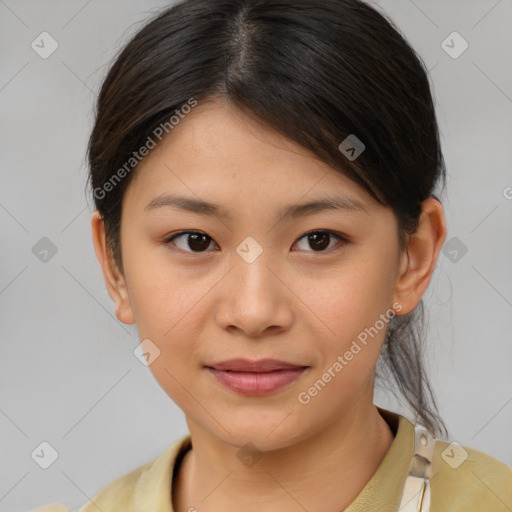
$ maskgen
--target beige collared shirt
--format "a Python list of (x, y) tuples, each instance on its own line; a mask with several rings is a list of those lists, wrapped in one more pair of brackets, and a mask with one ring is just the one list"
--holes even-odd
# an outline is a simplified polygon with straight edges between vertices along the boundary
[[(431, 512), (512, 512), (512, 468), (481, 452), (444, 441), (437, 440), (434, 449), (431, 483)], [(184, 455), (191, 447), (191, 439), (189, 434), (175, 441), (157, 458), (121, 476), (103, 487), (77, 512), (138, 512), (142, 511), (161, 512), (173, 512), (171, 491), (173, 472), (177, 470)], [(375, 473), (357, 497), (343, 512), (398, 512), (414, 446), (414, 425), (404, 417), (379, 408), (395, 435), (394, 441)], [(40, 508), (33, 512), (71, 512), (66, 506), (55, 504)]]

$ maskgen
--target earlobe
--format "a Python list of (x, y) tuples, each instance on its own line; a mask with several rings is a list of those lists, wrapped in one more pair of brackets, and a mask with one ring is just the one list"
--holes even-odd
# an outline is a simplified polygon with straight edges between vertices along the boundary
[(115, 304), (116, 310), (116, 316), (121, 323), (130, 324), (135, 323), (133, 311), (129, 298), (128, 291), (125, 278), (112, 257), (105, 234), (104, 220), (99, 212), (95, 211), (92, 216), (91, 223), (93, 242), (97, 258), (101, 266), (107, 290)]
[(446, 225), (443, 207), (437, 199), (431, 197), (422, 202), (422, 211), (416, 231), (410, 235), (407, 250), (402, 256), (400, 263), (400, 272), (395, 288), (394, 301), (399, 303), (403, 306), (399, 314), (404, 315), (413, 311), (419, 303), (429, 284), (438, 259), (439, 253), (444, 243), (446, 236)]

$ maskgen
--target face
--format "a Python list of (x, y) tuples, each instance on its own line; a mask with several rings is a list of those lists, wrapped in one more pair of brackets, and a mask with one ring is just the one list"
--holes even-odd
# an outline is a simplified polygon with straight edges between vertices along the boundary
[[(302, 148), (220, 100), (197, 106), (141, 164), (123, 199), (121, 238), (124, 272), (119, 286), (127, 288), (125, 298), (116, 297), (118, 318), (127, 323), (136, 322), (141, 341), (148, 339), (160, 351), (149, 367), (161, 387), (185, 413), (190, 430), (205, 433), (232, 445), (243, 446), (249, 441), (266, 450), (289, 446), (316, 434), (340, 420), (354, 405), (372, 407), (374, 370), (390, 318), (405, 306), (396, 290), (406, 259), (399, 253), (396, 217), (391, 209), (380, 205), (357, 184), (320, 162)], [(273, 376), (221, 371), (213, 372), (206, 368), (234, 358), (256, 361), (272, 358), (301, 368), (293, 370), (278, 370)], [(185, 206), (170, 196), (213, 203), (216, 208)], [(323, 200), (339, 201), (339, 208), (304, 207), (300, 205)]]

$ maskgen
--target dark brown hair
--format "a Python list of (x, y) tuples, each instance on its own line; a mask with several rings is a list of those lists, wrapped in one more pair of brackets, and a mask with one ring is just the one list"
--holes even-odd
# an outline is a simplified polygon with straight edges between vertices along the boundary
[[(132, 153), (145, 145), (157, 127), (165, 123), (193, 98), (198, 103), (222, 96), (302, 146), (365, 189), (380, 203), (393, 209), (398, 222), (400, 249), (406, 249), (408, 235), (416, 230), (423, 200), (432, 196), (439, 179), (445, 187), (445, 169), (434, 106), (425, 65), (390, 19), (360, 0), (185, 0), (164, 10), (150, 21), (121, 49), (103, 82), (96, 106), (96, 116), (88, 147), (91, 186), (96, 207), (104, 218), (107, 236), (114, 260), (122, 271), (120, 224), (123, 194), (137, 168)], [(379, 368), (391, 372), (395, 386), (424, 425), (434, 432), (446, 432), (424, 370), (423, 343), (419, 334), (424, 321), (422, 300), (414, 312), (391, 319)], [(356, 160), (349, 159), (338, 147), (350, 135), (355, 135), (366, 147)]]

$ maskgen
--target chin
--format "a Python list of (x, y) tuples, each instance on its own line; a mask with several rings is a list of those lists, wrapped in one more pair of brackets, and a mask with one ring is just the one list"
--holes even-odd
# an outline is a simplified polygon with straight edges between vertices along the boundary
[(216, 429), (222, 440), (227, 443), (240, 449), (245, 447), (252, 446), (258, 451), (265, 452), (282, 449), (292, 446), (307, 437), (307, 433), (302, 430), (300, 426), (306, 424), (303, 422), (296, 423), (292, 418), (293, 414), (287, 417), (281, 413), (278, 418), (273, 418), (253, 420), (245, 415), (243, 420), (237, 421), (235, 419), (229, 420), (229, 416), (225, 416), (228, 420), (226, 424), (230, 426), (227, 429), (231, 435), (222, 430)]

